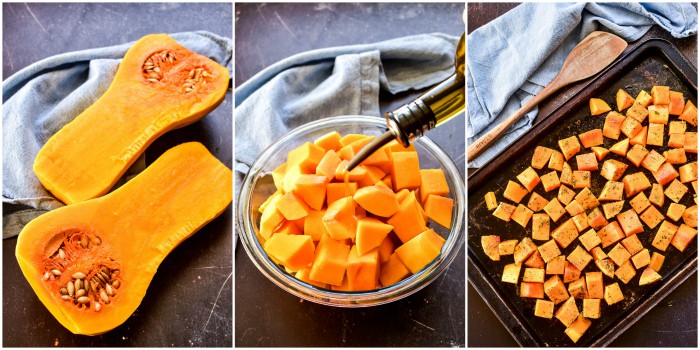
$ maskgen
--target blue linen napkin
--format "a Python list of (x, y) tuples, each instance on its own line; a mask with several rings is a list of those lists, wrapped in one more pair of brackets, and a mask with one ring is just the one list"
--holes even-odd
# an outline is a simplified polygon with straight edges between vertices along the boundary
[(293, 128), (317, 119), (341, 115), (362, 115), (379, 116), (379, 91), (385, 90), (393, 94), (411, 89), (420, 89), (439, 83), (453, 73), (455, 48), (459, 37), (437, 33), (409, 36), (371, 44), (327, 48), (309, 51), (285, 59), (265, 69), (235, 89), (235, 186), (237, 190), (249, 168), (264, 148)]
[[(34, 212), (54, 209), (64, 205), (43, 188), (32, 169), (36, 154), (50, 137), (97, 100), (108, 88), (126, 51), (132, 46), (132, 42), (116, 46), (66, 53), (44, 59), (21, 70), (4, 81), (2, 86), (3, 94), (2, 130), (3, 134), (3, 203), (19, 204), (35, 208), (16, 212), (13, 218), (5, 217), (3, 234), (17, 235), (18, 231), (11, 229), (7, 225), (21, 225), (38, 214)], [(191, 50), (208, 57), (227, 67), (231, 75), (232, 69), (232, 40), (206, 31), (176, 33), (171, 35), (177, 42)], [(140, 172), (146, 166), (141, 158), (127, 171), (126, 178)]]
[[(571, 50), (586, 36), (596, 30), (604, 30), (615, 34), (628, 41), (635, 41), (645, 34), (654, 24), (661, 26), (677, 39), (697, 34), (697, 9), (690, 3), (524, 3), (468, 35), (467, 120), (467, 143), (472, 143), (518, 109), (547, 85), (553, 79)], [(537, 107), (510, 127), (502, 136), (480, 155), (469, 163), (468, 167), (481, 167), (529, 129), (538, 111)]]

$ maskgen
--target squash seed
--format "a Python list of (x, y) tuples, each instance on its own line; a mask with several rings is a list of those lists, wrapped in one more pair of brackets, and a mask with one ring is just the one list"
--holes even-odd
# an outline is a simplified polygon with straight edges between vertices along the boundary
[(96, 245), (101, 245), (101, 239), (97, 236), (92, 236), (90, 237), (92, 242)]
[(59, 249), (59, 257), (61, 260), (65, 260), (66, 256), (64, 251), (61, 249)]
[(81, 279), (77, 279), (74, 284), (75, 284), (75, 289), (78, 290), (82, 288), (82, 281)]
[(113, 282), (112, 285), (115, 289), (118, 289), (120, 285), (120, 282), (121, 281), (117, 280)]
[(101, 289), (99, 295), (100, 293), (100, 298), (101, 298), (103, 302), (107, 303), (109, 300), (109, 298), (104, 289)]
[(95, 283), (91, 281), (90, 283), (90, 287), (93, 292), (93, 293), (97, 293), (96, 283)]
[(51, 275), (48, 271), (46, 272), (45, 272), (43, 276), (43, 280), (45, 280), (45, 281), (49, 279)]
[(77, 272), (71, 275), (71, 277), (75, 279), (83, 279), (87, 276), (83, 273), (81, 272)]
[(69, 281), (67, 285), (67, 290), (69, 295), (72, 296), (74, 295), (75, 289), (73, 282), (71, 282)]
[(76, 298), (81, 298), (79, 297), (85, 296), (86, 293), (84, 289), (80, 289), (78, 290), (77, 290), (76, 294)]
[(60, 292), (62, 295), (66, 295), (68, 294), (68, 290), (64, 287), (62, 287), (61, 289), (60, 287)]
[(99, 302), (95, 302), (94, 304), (94, 308), (96, 312), (100, 311), (101, 307), (100, 303)]
[(62, 294), (61, 299), (66, 300), (70, 300), (73, 298), (67, 295), (63, 295)]
[(89, 302), (90, 300), (90, 298), (85, 296), (83, 296), (77, 299), (78, 303), (85, 304)]
[(60, 276), (61, 275), (61, 271), (60, 271), (56, 269), (53, 269), (49, 271), (51, 272), (51, 273), (56, 276)]
[(110, 284), (106, 284), (106, 288), (105, 286), (106, 291), (109, 296), (114, 296), (114, 291), (111, 285)]

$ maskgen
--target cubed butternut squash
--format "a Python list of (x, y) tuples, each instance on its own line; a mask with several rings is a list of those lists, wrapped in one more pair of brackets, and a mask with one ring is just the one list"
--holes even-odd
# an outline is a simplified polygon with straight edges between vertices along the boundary
[(548, 214), (544, 213), (535, 213), (532, 217), (532, 239), (537, 240), (549, 240), (550, 234), (550, 219)]
[(544, 297), (543, 283), (530, 282), (526, 282), (522, 281), (520, 285), (520, 297), (527, 298), (535, 298), (540, 299)]
[(603, 144), (603, 134), (602, 129), (593, 129), (578, 135), (581, 143), (584, 148), (590, 148), (594, 146), (598, 146)]
[(646, 144), (652, 146), (663, 146), (664, 134), (664, 124), (656, 123), (652, 123), (650, 122), (648, 126)]
[(620, 179), (624, 173), (628, 166), (628, 165), (619, 161), (612, 159), (607, 159), (603, 164), (600, 171), (601, 176), (605, 178), (610, 181), (616, 181)]
[[(442, 169), (420, 169), (420, 197), (421, 203), (425, 203), (430, 195), (447, 196), (449, 193), (449, 187), (443, 171)], [(539, 178), (530, 180), (533, 181), (538, 181), (534, 183), (533, 187), (539, 182)], [(537, 175), (535, 172), (535, 178)]]
[(558, 141), (558, 144), (561, 150), (564, 157), (567, 161), (577, 154), (581, 149), (581, 145), (578, 140), (576, 136), (572, 136)]
[(603, 100), (598, 98), (592, 98), (589, 100), (589, 104), (591, 115), (597, 115), (610, 111), (611, 109), (607, 103)]
[(554, 307), (554, 303), (550, 301), (542, 299), (537, 299), (535, 306), (534, 316), (550, 319), (553, 317)]
[(647, 108), (639, 104), (633, 104), (627, 111), (625, 115), (626, 115), (627, 119), (633, 119), (639, 123), (643, 122), (646, 118), (648, 116), (649, 112)]
[(679, 116), (679, 120), (681, 120), (685, 121), (694, 126), (697, 126), (697, 109), (695, 105), (689, 100), (688, 100), (681, 115)]
[(669, 115), (678, 115), (682, 114), (685, 104), (684, 98), (682, 93), (674, 91), (669, 91)]
[(605, 214), (605, 218), (609, 220), (610, 219), (614, 217), (619, 213), (620, 213), (624, 205), (624, 201), (617, 201), (615, 202), (607, 203), (602, 205), (604, 214)]
[(678, 230), (676, 232), (671, 241), (671, 245), (672, 245), (677, 249), (682, 252), (684, 251), (693, 239), (697, 234), (697, 229), (683, 223), (678, 227)]
[(532, 192), (532, 193), (529, 200), (527, 205), (529, 209), (530, 209), (534, 212), (538, 212), (544, 208), (549, 202), (549, 200), (548, 200), (537, 193), (536, 192)]
[(616, 143), (612, 146), (610, 148), (610, 152), (617, 155), (621, 156), (625, 156), (627, 153), (629, 148), (630, 142), (629, 138), (626, 138)]
[(441, 250), (445, 240), (434, 232), (432, 229), (427, 229), (409, 240), (397, 248), (395, 252), (407, 268), (414, 274), (418, 272), (433, 261), (441, 254)]
[(555, 316), (564, 326), (569, 327), (579, 316), (579, 311), (576, 305), (574, 297), (569, 297), (559, 308), (556, 312)]
[(624, 300), (624, 295), (623, 295), (618, 283), (612, 283), (614, 284), (607, 285), (605, 288), (605, 296), (604, 298), (607, 304), (610, 305), (614, 304), (623, 300)]
[(664, 218), (664, 216), (655, 206), (649, 206), (643, 213), (639, 215), (639, 218), (651, 229), (655, 228)]
[(605, 119), (603, 130), (603, 136), (615, 140), (619, 139), (623, 122), (626, 119), (625, 116), (619, 113), (613, 111), (608, 113)]
[[(532, 167), (528, 167), (516, 177), (521, 183), (528, 191), (528, 192), (532, 192), (536, 186), (540, 183), (540, 179), (536, 171)], [(444, 174), (443, 177), (444, 179)]]
[(508, 255), (513, 255), (515, 248), (515, 246), (519, 243), (518, 240), (508, 240), (506, 241), (500, 242), (498, 246), (499, 253), (501, 256)]
[(555, 229), (551, 233), (551, 237), (563, 248), (565, 248), (573, 241), (578, 237), (578, 231), (572, 219), (569, 219)]
[(561, 255), (561, 252), (555, 240), (553, 239), (541, 245), (537, 248), (540, 253), (540, 255), (544, 262), (548, 264), (554, 259)]
[(661, 277), (657, 272), (650, 268), (646, 268), (642, 273), (639, 284), (641, 286), (649, 284), (656, 282), (661, 279)]
[(625, 109), (631, 106), (634, 102), (634, 98), (625, 91), (621, 89), (619, 89), (616, 93), (616, 102), (617, 110), (620, 112)]
[(652, 242), (652, 246), (662, 251), (666, 251), (667, 248), (676, 233), (679, 227), (665, 220), (661, 224)]
[(536, 146), (531, 162), (532, 168), (537, 169), (542, 169), (549, 162), (552, 155), (555, 151), (553, 149), (541, 146)]
[(577, 167), (579, 171), (589, 171), (598, 170), (598, 164), (597, 159), (594, 153), (588, 153), (582, 154), (576, 156)]
[(544, 190), (547, 192), (554, 190), (560, 187), (560, 181), (556, 171), (552, 171), (552, 172), (546, 174), (540, 177)]
[(613, 221), (601, 229), (597, 233), (601, 240), (601, 244), (603, 248), (605, 248), (619, 241), (625, 237), (625, 235), (617, 221)]
[(512, 215), (516, 208), (516, 207), (510, 204), (503, 202), (501, 202), (496, 209), (492, 214), (494, 216), (502, 220), (506, 221), (510, 221)]
[(566, 287), (558, 275), (554, 275), (547, 280), (544, 284), (544, 292), (548, 297), (555, 305), (564, 302), (569, 299), (569, 295)]

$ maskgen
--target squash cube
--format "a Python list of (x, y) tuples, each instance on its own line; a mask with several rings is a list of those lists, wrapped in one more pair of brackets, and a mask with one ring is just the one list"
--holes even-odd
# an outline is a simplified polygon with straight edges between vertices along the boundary
[(363, 255), (380, 246), (384, 240), (393, 229), (391, 225), (386, 224), (373, 217), (357, 218), (356, 246), (355, 244), (358, 255)]
[(690, 207), (685, 210), (682, 216), (683, 219), (685, 224), (691, 227), (697, 227), (698, 223), (698, 214), (697, 205), (695, 205)]
[(688, 190), (688, 188), (682, 183), (678, 179), (674, 179), (664, 192), (666, 196), (674, 202), (677, 203), (679, 202)]
[(387, 286), (392, 285), (400, 281), (409, 276), (410, 276), (410, 272), (395, 252), (390, 255), (389, 259), (381, 265), (379, 272), (379, 281), (382, 286)]
[(578, 231), (572, 219), (569, 219), (562, 224), (553, 231), (552, 230), (551, 237), (563, 248), (565, 248), (573, 241), (578, 237)]
[(564, 155), (560, 152), (556, 151), (554, 151), (551, 156), (548, 165), (548, 169), (559, 171), (562, 171), (563, 166), (565, 163)]
[(512, 263), (514, 264), (508, 264), (504, 266), (504, 269), (502, 275), (502, 282), (516, 284), (518, 283), (521, 267), (523, 265)]
[(622, 266), (622, 264), (631, 258), (631, 254), (619, 243), (618, 242), (608, 254), (609, 258), (618, 266)]
[[(357, 228), (357, 219), (355, 211), (355, 203), (352, 197), (346, 197), (338, 200), (329, 205), (322, 219), (323, 224), (331, 238), (337, 240), (350, 239), (355, 240)], [(331, 284), (333, 283), (325, 282)]]
[[(624, 119), (621, 125), (620, 130), (624, 135), (631, 139), (633, 139), (638, 133), (642, 131), (642, 125), (638, 121), (630, 117)], [(628, 112), (629, 115), (629, 109)]]
[(512, 220), (524, 227), (526, 227), (529, 221), (533, 214), (532, 210), (528, 209), (527, 207), (522, 204), (519, 204), (515, 211), (513, 213), (511, 217), (511, 221)]
[(599, 201), (619, 201), (623, 199), (624, 184), (622, 182), (612, 181), (607, 181), (605, 185), (598, 198)]
[(583, 214), (583, 217), (586, 222), (586, 226), (588, 226), (585, 211), (581, 205), (581, 204), (574, 200), (569, 203), (565, 208), (565, 210), (573, 217), (571, 218), (575, 217), (580, 214)]
[(522, 199), (529, 191), (515, 182), (509, 180), (509, 181), (503, 195), (505, 198), (510, 200), (518, 204)]
[(605, 119), (603, 130), (603, 136), (609, 138), (616, 140), (618, 139), (621, 132), (621, 128), (623, 123), (626, 118), (619, 113), (613, 111), (613, 112), (608, 113)]
[(576, 266), (567, 261), (565, 267), (563, 279), (564, 284), (565, 283), (569, 283), (574, 281), (580, 278), (581, 272)]
[(617, 110), (620, 112), (625, 109), (631, 106), (634, 102), (634, 98), (625, 91), (621, 89), (619, 89), (616, 94), (616, 100)]
[(564, 302), (569, 299), (569, 295), (567, 289), (565, 285), (557, 275), (555, 275), (548, 279), (544, 284), (544, 292), (555, 305)]
[(603, 164), (600, 172), (601, 176), (605, 178), (610, 181), (616, 181), (620, 179), (624, 173), (628, 166), (628, 165), (619, 161), (612, 159), (607, 159)]
[(597, 246), (602, 242), (600, 238), (594, 229), (590, 229), (585, 233), (580, 236), (579, 235), (579, 239), (582, 244), (586, 250), (586, 251), (590, 251)]
[(529, 200), (527, 205), (529, 209), (530, 209), (534, 212), (538, 212), (544, 208), (549, 202), (549, 200), (548, 200), (537, 193), (536, 192), (532, 192), (532, 193)]
[(625, 237), (625, 235), (617, 221), (613, 221), (604, 227), (597, 233), (601, 240), (601, 244), (603, 248), (605, 248), (619, 241)]
[(642, 191), (647, 189), (651, 187), (651, 184), (646, 176), (641, 172), (636, 172), (638, 173), (630, 174), (625, 176), (622, 181), (624, 185), (625, 190), (625, 194), (627, 198), (631, 197)]
[(605, 288), (605, 296), (604, 298), (607, 304), (610, 305), (614, 304), (623, 300), (624, 300), (624, 297), (618, 283), (612, 283), (614, 284), (607, 285)]
[(351, 247), (342, 241), (336, 240), (332, 238), (328, 235), (324, 235), (321, 239), (315, 251), (316, 255), (310, 270), (309, 278), (314, 281), (339, 286), (343, 283), (347, 265), (347, 260)]
[(641, 251), (643, 248), (643, 246), (637, 235), (633, 235), (626, 238), (621, 241), (622, 246), (632, 255), (634, 255)]
[(628, 160), (638, 167), (640, 166), (649, 153), (649, 152), (644, 146), (640, 145), (634, 145), (627, 154), (626, 156)]
[(554, 303), (550, 301), (542, 299), (537, 299), (535, 306), (534, 316), (550, 319), (553, 317), (554, 307)]
[(669, 91), (669, 114), (674, 115), (678, 115), (682, 114), (685, 104), (682, 92)]
[(552, 155), (555, 151), (553, 149), (541, 146), (536, 146), (531, 162), (531, 167), (537, 169), (542, 169), (549, 162)]
[(639, 233), (643, 232), (643, 227), (641, 222), (637, 214), (634, 210), (630, 209), (617, 215), (617, 219), (620, 225), (626, 236), (628, 236)]
[(604, 259), (594, 261), (596, 265), (603, 274), (611, 278), (615, 277), (614, 272), (615, 274), (615, 264), (608, 258)]
[(637, 135), (631, 138), (630, 139), (630, 144), (633, 145), (637, 145), (646, 146), (647, 142), (648, 130), (648, 126), (643, 126), (642, 128)]
[(594, 129), (589, 131), (588, 131), (578, 135), (581, 143), (584, 148), (590, 148), (594, 146), (598, 146), (603, 144), (603, 134), (602, 129)]
[(396, 252), (403, 263), (413, 274), (417, 273), (434, 260), (441, 254), (441, 250), (445, 240), (434, 232), (432, 229), (428, 229), (412, 238), (407, 242), (397, 248)]
[(626, 115), (627, 119), (631, 119), (636, 121), (640, 123), (644, 121), (649, 113), (648, 109), (641, 105), (637, 104), (633, 104), (627, 111), (625, 115)]
[(558, 141), (558, 144), (564, 156), (567, 161), (571, 158), (581, 150), (581, 146), (576, 136), (571, 136), (571, 137), (564, 139)]
[(643, 212), (645, 209), (651, 205), (645, 194), (641, 191), (640, 193), (631, 200), (630, 199), (630, 204), (633, 210), (639, 214)]
[(596, 299), (600, 299), (604, 298), (604, 293), (603, 276), (602, 272), (587, 272), (585, 275), (586, 284), (587, 292), (587, 298)]
[(653, 146), (663, 146), (664, 132), (664, 124), (650, 123), (648, 126), (646, 144)]
[[(369, 213), (382, 217), (391, 217), (399, 211), (400, 207), (399, 202), (394, 192), (388, 188), (374, 185), (360, 188), (354, 193), (352, 197), (355, 202)], [(493, 198), (495, 201), (495, 196)]]
[[(597, 298), (583, 299), (583, 311), (582, 316), (585, 318), (596, 319), (600, 318), (600, 303), (603, 298), (604, 292), (603, 286), (601, 280), (601, 297)], [(590, 297), (590, 290), (589, 295)]]
[(591, 187), (591, 175), (590, 171), (572, 171), (572, 186), (574, 189), (589, 188)]
[(653, 124), (660, 124), (664, 125), (668, 123), (669, 114), (669, 110), (667, 105), (651, 105), (647, 107), (649, 114), (649, 121), (650, 125)]
[(499, 255), (503, 256), (506, 255), (511, 255), (514, 253), (515, 247), (518, 243), (518, 240), (507, 240), (509, 241), (504, 241), (499, 243), (498, 247)]
[(652, 96), (644, 90), (641, 90), (639, 94), (637, 96), (634, 103), (642, 105), (643, 107), (647, 107), (652, 101)]
[(579, 316), (579, 311), (577, 308), (576, 303), (574, 297), (569, 297), (559, 308), (555, 313), (555, 317), (560, 321), (567, 327), (573, 323)]
[(314, 242), (319, 242), (323, 235), (328, 233), (322, 220), (325, 214), (326, 210), (312, 210), (309, 214), (304, 220), (303, 230), (303, 234), (310, 236)]
[(334, 179), (336, 174), (335, 173), (342, 160), (333, 150), (328, 150), (320, 161), (315, 170), (315, 174), (326, 178), (326, 183)]
[(671, 134), (669, 135), (669, 139), (667, 143), (667, 146), (673, 148), (679, 148), (684, 149), (685, 143), (685, 133), (681, 133), (679, 134)]
[(677, 249), (682, 252), (684, 251), (693, 239), (697, 234), (697, 229), (685, 224), (681, 224), (673, 237), (671, 241), (671, 245), (672, 245)]
[(663, 156), (654, 150), (652, 150), (645, 156), (641, 163), (642, 166), (652, 172), (657, 171), (666, 160)]
[[(517, 176), (517, 178), (530, 193), (536, 186), (540, 183), (540, 179), (537, 173), (532, 167), (529, 167), (526, 169)], [(444, 174), (443, 177), (444, 179)]]
[(664, 220), (660, 226), (652, 242), (652, 246), (662, 251), (666, 251), (667, 248), (676, 233), (679, 227), (665, 220)]
[(639, 215), (639, 218), (651, 229), (655, 228), (664, 218), (664, 215), (660, 212), (659, 212), (657, 208), (653, 206), (648, 207), (643, 213)]
[(325, 155), (326, 154), (326, 150), (316, 145), (309, 142), (307, 142), (288, 153), (286, 165), (287, 169), (292, 167), (298, 165), (304, 170), (306, 174), (310, 173), (314, 173), (316, 168)]
[(380, 266), (378, 250), (374, 249), (364, 254), (358, 254), (357, 246), (353, 246), (350, 251), (348, 258), (346, 277), (350, 291), (363, 291), (375, 289), (378, 281), (379, 275), (378, 276)]
[(670, 203), (666, 216), (673, 220), (673, 221), (677, 221), (682, 217), (684, 210), (685, 212), (686, 207), (685, 205), (674, 203)]
[(653, 86), (651, 90), (652, 102), (655, 105), (668, 105), (670, 102), (669, 92), (670, 92), (669, 86)]
[[(421, 203), (425, 203), (430, 195), (447, 196), (449, 193), (449, 187), (442, 169), (420, 169), (420, 197)], [(539, 178), (537, 178), (532, 180), (538, 181), (533, 186), (539, 183)], [(535, 177), (538, 177), (535, 172)]]
[(669, 151), (664, 152), (666, 161), (670, 164), (674, 165), (679, 164), (685, 164), (687, 161), (687, 157), (684, 149), (682, 148), (674, 148), (672, 149), (667, 150)]
[(623, 263), (623, 265), (618, 268), (615, 272), (615, 276), (621, 281), (626, 284), (635, 276), (636, 272), (636, 271), (632, 264), (629, 260), (628, 260)]
[(551, 275), (555, 274), (558, 275), (563, 275), (565, 270), (566, 263), (567, 263), (564, 255), (560, 255), (556, 257), (547, 262), (546, 267), (546, 274)]
[(527, 298), (536, 298), (540, 299), (544, 297), (543, 285), (542, 283), (528, 282), (521, 282), (520, 287), (520, 297)]
[(539, 268), (544, 269), (546, 265), (540, 254), (538, 250), (535, 250), (530, 256), (528, 259), (523, 262), (523, 266), (524, 265), (531, 268)]
[(333, 150), (334, 151), (340, 149), (340, 143), (341, 135), (337, 131), (333, 131), (319, 137), (319, 138), (315, 139), (313, 143), (327, 151)]
[[(440, 225), (446, 228), (451, 228), (452, 224), (453, 199), (431, 194), (427, 199), (424, 206), (424, 209), (428, 217)], [(519, 223), (522, 221), (526, 222), (532, 214), (532, 212), (524, 206), (521, 203), (516, 210), (511, 216), (511, 219)], [(520, 206), (528, 213), (523, 213), (521, 209), (519, 212)]]
[(590, 263), (593, 258), (587, 251), (580, 246), (577, 246), (571, 254), (566, 259), (573, 264), (579, 270), (584, 270), (586, 266)]
[(616, 216), (622, 209), (624, 205), (624, 200), (620, 201), (618, 201), (610, 203), (603, 204), (603, 210), (606, 219), (610, 219)]
[[(425, 220), (423, 216), (421, 207), (414, 194), (412, 194), (400, 204), (399, 211), (388, 219), (387, 223), (394, 227), (394, 232), (404, 244), (416, 236), (424, 232), (427, 228)], [(504, 203), (501, 203), (494, 213), (494, 216), (496, 214)], [(509, 219), (512, 214), (512, 211), (506, 215)], [(515, 207), (511, 206), (514, 212)]]
[(589, 101), (589, 105), (591, 113), (591, 115), (596, 115), (604, 113), (610, 111), (611, 109), (607, 103), (603, 100), (598, 98), (591, 98)]
[(537, 248), (543, 261), (548, 264), (554, 259), (561, 255), (561, 253), (556, 242), (553, 239), (543, 244)]
[(503, 202), (501, 202), (493, 213), (492, 215), (497, 217), (502, 220), (506, 221), (510, 221), (511, 217), (513, 213), (516, 209), (516, 207), (510, 204)]
[(394, 187), (394, 191), (397, 192), (403, 189), (408, 189), (410, 190), (419, 188), (421, 184), (421, 177), (419, 160), (416, 152), (392, 152), (391, 161), (393, 170), (391, 179)]
[(291, 271), (295, 272), (308, 267), (314, 260), (314, 255), (315, 247), (310, 236), (302, 235), (275, 234), (264, 242), (264, 249), (267, 254), (273, 257)]
[(494, 261), (499, 261), (501, 254), (499, 253), (500, 243), (500, 236), (494, 235), (485, 235), (481, 237), (482, 247), (485, 253), (488, 257)]
[(524, 237), (521, 242), (516, 245), (513, 256), (515, 264), (522, 264), (532, 253), (538, 249), (538, 248), (532, 241), (529, 237)]
[(589, 226), (597, 230), (598, 230), (604, 227), (609, 224), (608, 222), (599, 208), (595, 208), (587, 215), (588, 223)]
[(697, 132), (686, 132), (685, 134), (683, 147), (687, 153), (697, 153), (698, 147), (698, 143)]
[(630, 138), (626, 138), (616, 143), (612, 146), (610, 148), (610, 152), (617, 155), (621, 156), (625, 156), (627, 153), (629, 148), (630, 142)]
[(585, 278), (581, 276), (578, 280), (573, 281), (568, 284), (568, 291), (571, 297), (573, 297), (576, 299), (582, 299), (586, 298), (588, 294), (586, 287)]
[(561, 174), (559, 180), (561, 184), (563, 184), (571, 186), (572, 184), (572, 177), (573, 173), (571, 168), (568, 163), (564, 163), (562, 167)]
[(650, 284), (655, 282), (661, 279), (661, 277), (657, 272), (650, 268), (646, 268), (642, 273), (639, 284), (640, 286)]
[(650, 254), (648, 249), (644, 249), (632, 256), (630, 260), (631, 260), (635, 268), (638, 269), (649, 265), (650, 261)]
[(567, 205), (572, 201), (576, 194), (575, 192), (564, 185), (563, 185), (559, 187), (559, 189), (557, 199), (562, 203), (566, 205)]
[(687, 127), (687, 123), (684, 121), (670, 121), (669, 124), (669, 135), (674, 134), (684, 134), (686, 131)]
[(652, 187), (649, 197), (649, 202), (659, 207), (663, 206), (664, 202), (664, 196), (663, 187), (659, 184), (653, 184)]
[(550, 219), (548, 214), (544, 213), (537, 213), (532, 216), (532, 239), (537, 240), (549, 240), (550, 232)]
[(595, 155), (599, 163), (601, 161), (608, 155), (609, 151), (609, 150), (602, 147), (593, 146), (591, 149)]
[(523, 275), (522, 282), (534, 282), (542, 284), (545, 280), (545, 270), (540, 268), (526, 268)]
[(543, 209), (550, 217), (554, 222), (558, 221), (559, 218), (564, 215), (565, 211), (566, 212), (564, 208), (561, 204), (557, 199), (558, 198), (553, 198)]
[(679, 177), (679, 174), (672, 165), (667, 162), (660, 167), (658, 171), (652, 173), (652, 174), (656, 180), (660, 185), (664, 186), (672, 181), (678, 177)]
[(688, 100), (681, 115), (679, 116), (679, 120), (681, 120), (685, 121), (694, 126), (697, 126), (697, 109), (695, 105), (689, 100)]
[(295, 180), (293, 184), (293, 188), (292, 192), (299, 198), (303, 200), (308, 206), (315, 210), (320, 210), (325, 202), (326, 198), (326, 176), (321, 176), (305, 174), (300, 174)]
[(586, 187), (581, 190), (575, 197), (575, 200), (581, 204), (585, 210), (589, 210), (594, 208), (600, 205), (598, 200), (589, 189), (590, 188)]
[(594, 153), (588, 153), (584, 154), (578, 155), (576, 157), (577, 166), (579, 171), (587, 171), (598, 170), (598, 164), (597, 159)]
[(697, 162), (692, 162), (687, 164), (680, 167), (678, 171), (680, 176), (680, 182), (685, 183), (692, 182), (697, 180), (697, 172), (698, 174)]
[(650, 261), (648, 267), (658, 272), (661, 268), (665, 259), (665, 257), (657, 252), (653, 252), (651, 256)]
[[(586, 213), (582, 212), (577, 215), (573, 216), (571, 219), (574, 223), (578, 232), (582, 232), (586, 229), (590, 227), (588, 223), (588, 219)], [(575, 201), (571, 203), (577, 203)]]
[(540, 179), (546, 192), (556, 189), (560, 187), (560, 181), (556, 171), (553, 171), (540, 177)]

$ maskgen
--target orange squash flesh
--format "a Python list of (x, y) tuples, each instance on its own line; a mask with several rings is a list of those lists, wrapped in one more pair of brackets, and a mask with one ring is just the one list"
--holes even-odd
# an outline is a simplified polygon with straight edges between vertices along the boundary
[[(128, 50), (109, 89), (92, 105), (51, 137), (38, 153), (34, 165), (34, 171), (44, 187), (67, 205), (98, 197), (108, 192), (129, 167), (154, 140), (166, 132), (192, 123), (202, 118), (223, 101), (229, 82), (229, 73), (226, 68), (207, 58), (190, 51), (165, 34), (144, 36)], [(150, 81), (144, 65), (154, 53), (171, 52), (175, 59), (171, 63), (168, 58), (161, 66), (162, 79)], [(206, 85), (197, 85), (195, 91), (186, 92), (185, 82), (190, 76), (191, 70), (201, 68), (206, 72)]]
[[(111, 330), (126, 321), (139, 305), (160, 263), (175, 247), (224, 211), (232, 200), (232, 172), (208, 152), (202, 144), (192, 142), (179, 145), (167, 151), (139, 175), (108, 195), (51, 211), (29, 222), (19, 234), (16, 249), (16, 256), (24, 275), (41, 301), (63, 326), (75, 334), (96, 335)], [(79, 272), (92, 276), (99, 272), (94, 269), (99, 265), (105, 265), (117, 272), (122, 284), (107, 304), (102, 303), (100, 311), (95, 312), (93, 300), (85, 310), (78, 308), (70, 301), (61, 300), (59, 289), (72, 280), (71, 274)], [(83, 234), (99, 237), (101, 244), (89, 241), (86, 249), (74, 243)], [(53, 276), (46, 280), (41, 279), (48, 270), (57, 267), (63, 270), (60, 276)], [(64, 247), (67, 257), (64, 261), (57, 252), (60, 247)]]

